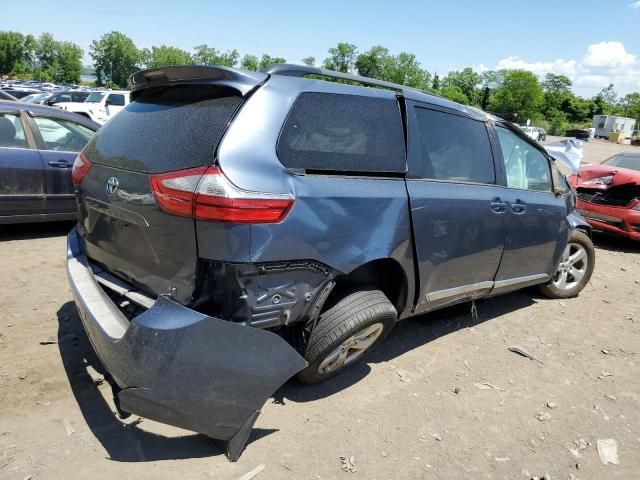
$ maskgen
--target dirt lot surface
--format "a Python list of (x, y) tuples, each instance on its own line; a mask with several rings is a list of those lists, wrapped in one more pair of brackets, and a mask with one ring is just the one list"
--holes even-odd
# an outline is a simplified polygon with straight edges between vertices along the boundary
[[(553, 479), (640, 479), (640, 246), (631, 242), (597, 236), (597, 265), (592, 281), (579, 298), (562, 301), (547, 300), (529, 290), (476, 303), (477, 318), (467, 304), (402, 322), (367, 362), (322, 385), (306, 387), (290, 381), (266, 403), (246, 450), (237, 463), (230, 463), (206, 437), (135, 417), (122, 421), (115, 416), (108, 385), (99, 383), (99, 368), (76, 314), (65, 274), (65, 235), (71, 224), (3, 227), (0, 231), (0, 262), (3, 285), (0, 291), (0, 479), (236, 479), (264, 464), (256, 479), (428, 479), (524, 479), (547, 474)], [(603, 465), (598, 457), (597, 440), (616, 440), (619, 465)], [(534, 355), (540, 363), (507, 350), (516, 345)], [(356, 472), (343, 472), (341, 457), (352, 457)]]

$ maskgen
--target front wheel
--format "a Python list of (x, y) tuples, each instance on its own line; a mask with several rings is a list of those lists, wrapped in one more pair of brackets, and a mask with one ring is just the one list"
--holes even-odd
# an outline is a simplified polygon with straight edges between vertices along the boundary
[(310, 364), (297, 375), (298, 380), (307, 384), (318, 383), (340, 372), (359, 361), (378, 344), (391, 331), (397, 320), (397, 312), (384, 293), (379, 290), (372, 289), (358, 291), (348, 294), (321, 314), (308, 339), (305, 357)]
[(540, 291), (547, 297), (556, 299), (571, 298), (577, 296), (589, 281), (591, 277), (595, 264), (595, 251), (592, 243), (589, 237), (583, 232), (575, 230), (571, 232), (568, 243), (564, 251), (556, 272), (550, 282), (540, 287)]

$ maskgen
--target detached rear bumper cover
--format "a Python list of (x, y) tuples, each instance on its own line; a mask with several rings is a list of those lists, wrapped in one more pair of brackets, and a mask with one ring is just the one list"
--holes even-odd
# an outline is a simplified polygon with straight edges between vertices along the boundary
[(117, 308), (95, 280), (82, 249), (80, 238), (74, 229), (68, 236), (67, 271), (79, 313), (89, 338), (98, 356), (121, 390), (118, 394), (121, 409), (151, 419), (201, 433), (224, 442), (229, 458), (235, 461), (242, 451), (263, 404), (282, 383), (306, 366), (305, 360), (282, 338), (268, 331), (247, 327), (201, 314), (161, 296), (151, 308), (129, 322)]

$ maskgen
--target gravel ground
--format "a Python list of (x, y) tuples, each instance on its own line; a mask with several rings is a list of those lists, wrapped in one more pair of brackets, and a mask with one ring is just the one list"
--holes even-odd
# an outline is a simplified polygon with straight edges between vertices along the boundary
[[(206, 437), (136, 417), (121, 421), (115, 415), (108, 385), (100, 384), (99, 367), (77, 317), (64, 271), (65, 239), (70, 223), (4, 227), (0, 232), (0, 263), (5, 286), (0, 290), (0, 479), (90, 479), (135, 478), (236, 479), (264, 464), (256, 479), (413, 478), (474, 479), (524, 479), (547, 474), (553, 479), (637, 479), (640, 471), (640, 349), (640, 246), (623, 240), (596, 236), (597, 262), (592, 281), (577, 299), (549, 301), (528, 290), (476, 303), (478, 318), (472, 317), (470, 305), (462, 305), (402, 322), (369, 361), (322, 385), (307, 387), (290, 381), (264, 407), (245, 452), (237, 463), (230, 463)], [(597, 440), (616, 440), (619, 465), (602, 465), (596, 448)], [(591, 142), (586, 149), (590, 157), (605, 158), (621, 146)], [(536, 362), (507, 350), (519, 345), (542, 361)], [(356, 472), (344, 472), (341, 456), (353, 459)]]

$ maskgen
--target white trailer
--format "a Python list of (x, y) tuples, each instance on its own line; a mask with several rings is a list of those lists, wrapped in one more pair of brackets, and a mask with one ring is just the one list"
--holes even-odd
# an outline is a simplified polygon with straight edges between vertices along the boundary
[(619, 131), (623, 132), (625, 138), (630, 138), (635, 126), (636, 121), (635, 119), (618, 116), (596, 115), (593, 118), (592, 126), (595, 130), (595, 137), (608, 137), (611, 132), (615, 131)]

